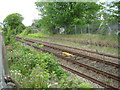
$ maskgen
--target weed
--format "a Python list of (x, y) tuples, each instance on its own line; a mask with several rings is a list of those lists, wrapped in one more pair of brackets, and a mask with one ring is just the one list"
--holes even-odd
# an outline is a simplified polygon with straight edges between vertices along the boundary
[[(11, 75), (15, 80), (19, 82), (21, 86), (21, 88), (54, 88), (52, 87), (57, 88), (55, 87), (61, 88), (80, 87), (78, 82), (74, 81), (75, 79), (68, 80), (69, 74), (64, 71), (63, 70), (55, 60), (56, 57), (51, 54), (47, 53), (39, 53), (34, 51), (30, 51), (30, 48), (26, 48), (21, 44), (17, 42), (13, 42), (15, 43), (12, 43), (13, 47), (7, 49), (11, 52), (8, 52), (9, 60), (9, 64)], [(9, 50), (13, 50), (12, 52)]]
[(104, 80), (105, 83), (109, 83), (109, 80)]
[(40, 48), (44, 47), (44, 45), (38, 45), (39, 49)]

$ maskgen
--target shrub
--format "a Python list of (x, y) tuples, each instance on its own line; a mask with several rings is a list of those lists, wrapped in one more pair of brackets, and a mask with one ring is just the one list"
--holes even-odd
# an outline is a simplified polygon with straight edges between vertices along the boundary
[(31, 33), (31, 28), (29, 27), (25, 29), (20, 35), (27, 35)]

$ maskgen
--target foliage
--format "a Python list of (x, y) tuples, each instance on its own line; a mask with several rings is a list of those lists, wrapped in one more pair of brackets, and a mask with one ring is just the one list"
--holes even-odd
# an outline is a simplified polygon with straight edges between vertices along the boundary
[(39, 27), (41, 27), (40, 20), (34, 20), (34, 23), (33, 21), (32, 26)]
[(81, 40), (90, 41), (99, 42), (110, 43), (110, 44), (114, 43), (114, 44), (118, 42), (118, 36), (114, 35), (106, 35), (92, 34), (79, 34), (75, 35), (51, 35), (51, 37), (55, 37), (66, 38), (70, 39)]
[[(56, 57), (50, 54), (46, 53), (42, 53), (34, 52), (34, 50), (31, 51), (32, 48), (26, 48), (22, 45), (19, 44), (21, 43), (15, 42), (10, 44), (12, 45), (8, 48), (9, 63), (10, 71), (13, 78), (19, 82), (21, 86), (21, 88), (54, 88), (59, 87), (57, 88), (64, 87), (62, 88), (73, 87), (82, 87), (78, 85), (80, 85), (83, 83), (79, 82), (78, 82), (77, 77), (75, 82), (73, 81), (76, 79), (73, 79), (67, 82), (68, 76), (69, 76), (65, 71), (64, 72), (60, 66), (59, 66), (57, 61), (53, 61), (57, 58)], [(65, 85), (67, 84), (68, 86)], [(84, 88), (87, 86), (83, 87)], [(64, 81), (66, 82), (63, 82)]]
[(45, 46), (43, 45), (39, 45), (40, 46), (37, 46), (41, 48)]
[(11, 31), (11, 27), (9, 25), (7, 28), (7, 32), (5, 31), (4, 30), (5, 42), (6, 45), (13, 42), (14, 38), (13, 36), (13, 32)]
[(113, 22), (119, 22), (115, 20), (118, 20), (119, 18), (120, 11), (119, 13), (118, 9), (119, 11), (119, 6), (120, 2), (116, 0), (117, 1), (113, 1), (109, 3), (106, 3), (109, 8), (109, 10), (108, 8), (106, 14), (108, 11), (110, 19), (110, 20), (108, 21), (113, 20)]
[[(117, 29), (118, 25), (117, 27), (119, 18), (119, 12), (118, 11), (119, 7), (118, 4), (119, 6), (119, 1), (115, 0), (117, 1), (109, 2), (100, 3), (101, 7), (101, 9), (99, 13), (98, 11), (99, 15), (99, 19), (100, 17), (102, 22), (103, 22), (102, 27), (100, 30), (101, 30), (100, 33), (104, 35), (106, 34), (110, 34), (108, 35), (116, 33), (118, 30)], [(112, 28), (112, 27), (116, 27), (116, 29)], [(110, 28), (107, 27), (110, 27), (111, 25), (111, 30)], [(109, 26), (106, 25), (107, 23), (108, 25)], [(109, 31), (107, 30), (109, 29)]]
[[(38, 27), (43, 27), (49, 31), (50, 33), (54, 34), (58, 34), (60, 32), (60, 28), (64, 28), (65, 32), (65, 34), (74, 34), (75, 32), (73, 28), (69, 28), (71, 27), (75, 27), (76, 25), (85, 26), (81, 28), (83, 31), (83, 32), (90, 33), (90, 32), (102, 34), (104, 35), (109, 34), (109, 35), (117, 32), (117, 28), (116, 24), (118, 23), (119, 15), (118, 9), (119, 3), (119, 1), (115, 0), (117, 1), (100, 3), (90, 2), (40, 2), (36, 2), (36, 7), (37, 5), (38, 9), (41, 13), (42, 18), (38, 20), (32, 24)], [(100, 25), (101, 22), (104, 22), (105, 25), (102, 26), (100, 33), (99, 33), (98, 29)], [(89, 32), (87, 30), (86, 25), (90, 24), (89, 28), (92, 27), (96, 27), (95, 29), (93, 28), (89, 29)], [(110, 26), (112, 27), (116, 27), (116, 29), (112, 28), (111, 29), (109, 28), (111, 27), (107, 28), (106, 23)], [(92, 22), (93, 23), (97, 24), (97, 26), (92, 26)], [(80, 31), (79, 29), (78, 31)]]
[(36, 7), (37, 5), (38, 9), (41, 13), (42, 19), (38, 20), (40, 21), (35, 23), (38, 24), (38, 22), (40, 26), (43, 27), (47, 28), (51, 33), (56, 34), (57, 32), (56, 28), (63, 27), (65, 26), (66, 27), (70, 25), (79, 25), (87, 23), (91, 23), (92, 22), (97, 18), (96, 15), (97, 17), (96, 11), (97, 13), (100, 7), (99, 5), (94, 2), (88, 2), (90, 3), (86, 2), (36, 2)]
[(25, 28), (26, 30), (26, 28), (22, 23), (20, 24), (16, 27), (16, 34), (18, 34), (24, 31)]
[(22, 15), (18, 13), (15, 13), (8, 15), (4, 20), (2, 24), (3, 24), (3, 29), (5, 37), (5, 43), (8, 44), (13, 40), (11, 39), (15, 36), (14, 35), (21, 33), (25, 28), (25, 27), (22, 23), (23, 19)]
[(99, 34), (103, 35), (107, 35), (108, 32), (107, 29), (105, 21), (98, 32)]
[(11, 26), (11, 29), (15, 29), (18, 25), (19, 27), (19, 24), (21, 24), (23, 20), (23, 18), (21, 14), (17, 13), (13, 13), (13, 14), (8, 15), (4, 20), (3, 22), (5, 27), (10, 26)]
[(22, 36), (30, 38), (37, 38), (48, 37), (50, 35), (46, 34), (44, 33), (46, 32), (41, 31), (37, 33), (33, 33), (34, 30), (29, 27), (27, 28), (20, 34), (18, 35), (21, 36)]
[(28, 34), (28, 37), (39, 38), (43, 37), (47, 37), (48, 35), (41, 33), (36, 33), (32, 34)]
[(109, 83), (111, 81), (107, 80), (104, 80), (105, 83)]
[(19, 35), (27, 35), (31, 33), (31, 29), (32, 28), (28, 27)]
[[(12, 61), (10, 60), (11, 61), (10, 64), (11, 62), (10, 68), (13, 72), (14, 71), (16, 70), (20, 72), (23, 77), (26, 77), (31, 79), (27, 82), (30, 82), (30, 84), (32, 84), (32, 86), (42, 88), (40, 87), (45, 87), (43, 88), (47, 87), (46, 84), (47, 86), (47, 81), (49, 81), (49, 73), (54, 71), (57, 76), (61, 77), (62, 73), (60, 76), (60, 74), (55, 71), (58, 70), (61, 72), (62, 69), (60, 69), (60, 66), (59, 68), (57, 62), (53, 61), (54, 59), (55, 58), (51, 55), (46, 53), (47, 54), (42, 54), (36, 53), (36, 55), (31, 53), (29, 49), (28, 48), (24, 48), (24, 46), (20, 47), (21, 46), (15, 46), (14, 44), (14, 50), (11, 54)], [(54, 68), (49, 65), (55, 66), (54, 65), (58, 66), (57, 67), (53, 69)], [(23, 81), (18, 81), (22, 83), (23, 82), (25, 81)], [(48, 63), (51, 61), (51, 64)], [(16, 45), (19, 43), (15, 43)], [(33, 81), (31, 82), (29, 81)], [(20, 49), (17, 49), (18, 48)], [(62, 74), (63, 72), (64, 73), (63, 71)]]
[[(106, 47), (102, 46), (97, 46), (94, 44), (92, 45), (91, 43), (96, 43), (101, 44), (99, 43), (112, 46), (118, 46), (119, 40), (118, 42), (119, 38), (118, 40), (119, 37), (115, 35), (107, 35), (91, 34), (78, 34), (76, 35), (51, 35), (49, 39), (49, 37), (47, 38), (38, 38), (41, 40), (53, 43), (56, 43), (65, 45), (74, 47), (86, 49), (94, 51), (98, 50), (100, 53), (105, 53), (109, 54), (118, 55), (119, 49), (117, 48), (112, 48), (108, 46), (109, 47), (104, 46)], [(83, 43), (88, 42), (89, 44), (88, 43), (87, 45)], [(71, 40), (72, 41), (67, 41), (67, 40)], [(37, 37), (36, 39), (38, 39)]]

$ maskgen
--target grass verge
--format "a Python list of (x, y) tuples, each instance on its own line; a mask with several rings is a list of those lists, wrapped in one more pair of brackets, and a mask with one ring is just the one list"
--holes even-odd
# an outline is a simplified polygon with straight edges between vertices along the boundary
[(82, 82), (76, 78), (74, 77), (70, 79), (69, 78), (69, 74), (64, 71), (59, 65), (58, 62), (55, 61), (56, 57), (51, 54), (47, 53), (37, 52), (32, 48), (23, 46), (25, 45), (18, 43), (20, 42), (14, 42), (8, 46), (8, 54), (9, 66), (11, 75), (14, 79), (20, 83), (21, 88), (91, 88), (91, 86), (87, 83)]
[[(118, 53), (120, 49), (116, 48), (107, 47), (103, 47), (92, 45), (88, 45), (80, 44), (68, 41), (62, 40), (54, 40), (47, 38), (41, 38), (43, 37), (47, 37), (47, 35), (32, 34), (28, 35), (24, 36), (24, 37), (36, 39), (50, 42), (61, 44), (65, 45), (72, 46), (80, 48), (89, 50), (93, 51), (97, 51), (96, 50), (100, 52), (101, 53), (105, 53), (118, 56)], [(97, 42), (108, 43), (117, 45), (118, 43), (118, 36), (112, 35), (105, 36), (101, 35), (91, 34), (81, 34), (79, 35), (52, 35), (50, 36), (49, 34), (49, 37), (54, 37), (55, 39), (55, 37), (59, 38), (59, 37), (71, 39), (75, 40), (79, 40), (90, 41)]]

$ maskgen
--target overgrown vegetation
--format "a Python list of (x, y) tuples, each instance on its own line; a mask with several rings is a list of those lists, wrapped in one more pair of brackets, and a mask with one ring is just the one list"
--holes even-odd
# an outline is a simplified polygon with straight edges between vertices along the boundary
[(75, 35), (53, 35), (49, 37), (59, 37), (71, 39), (80, 40), (90, 41), (99, 42), (108, 43), (113, 44), (117, 44), (118, 42), (118, 36), (114, 35), (107, 35), (93, 34), (79, 34)]
[[(118, 3), (120, 2), (103, 3), (98, 4), (95, 2), (40, 2), (38, 1), (35, 3), (42, 16), (41, 19), (37, 20), (33, 22), (32, 27), (43, 28), (42, 29), (42, 31), (36, 29), (32, 29), (31, 27), (25, 27), (23, 23), (22, 24), (23, 19), (22, 15), (18, 13), (14, 13), (7, 16), (0, 25), (0, 30), (2, 29), (4, 32), (5, 38), (5, 42), (8, 48), (9, 64), (11, 74), (20, 84), (22, 88), (73, 88), (77, 87), (78, 88), (88, 88), (92, 87), (90, 85), (77, 80), (78, 79), (74, 77), (70, 77), (69, 74), (62, 70), (57, 61), (55, 61), (57, 58), (51, 54), (39, 52), (39, 53), (34, 50), (29, 48), (25, 48), (24, 46), (19, 43), (14, 41), (14, 37), (19, 34), (21, 36), (27, 37), (34, 38), (48, 37), (51, 33), (53, 38), (54, 37), (62, 37), (76, 39), (87, 40), (98, 42), (110, 43), (114, 43), (117, 44), (117, 38), (118, 38), (115, 33), (117, 33), (117, 29), (112, 29), (108, 31), (105, 26), (112, 21), (112, 25), (118, 23), (117, 21), (118, 15), (119, 14), (115, 9), (111, 9), (117, 7), (118, 9)], [(100, 48), (93, 46), (87, 46), (88, 48), (97, 49), (105, 49), (110, 52), (111, 51), (116, 53), (117, 50), (114, 51), (113, 49), (105, 48)], [(73, 46), (77, 46), (77, 45), (70, 42), (66, 42), (62, 41), (65, 45), (65, 43), (70, 44)], [(65, 35), (54, 35), (53, 37), (53, 34), (60, 34), (61, 30), (62, 29)], [(103, 25), (99, 28), (99, 26), (103, 21)], [(107, 10), (106, 6), (110, 8), (110, 10)], [(113, 36), (111, 38), (110, 34), (108, 37), (108, 33), (109, 33)], [(44, 47), (41, 45), (39, 45), (39, 47)], [(59, 41), (55, 41), (56, 44)], [(69, 35), (71, 34), (75, 34), (76, 35)], [(108, 81), (104, 81), (107, 82), (108, 84)], [(93, 33), (91, 34), (88, 33)]]
[[(43, 35), (45, 34), (40, 33), (40, 35), (39, 37), (39, 33), (35, 33), (33, 34), (27, 35), (25, 36), (24, 34), (24, 37), (29, 38), (31, 38), (45, 41), (55, 43), (62, 44), (70, 46), (74, 47), (72, 46), (79, 48), (87, 49), (95, 51), (97, 50), (102, 53), (106, 53), (116, 55), (118, 55), (119, 50), (118, 48), (106, 47), (102, 46), (88, 45), (90, 44), (86, 45), (78, 42), (79, 43), (77, 43), (69, 41), (66, 40), (80, 41), (87, 42), (87, 41), (90, 42), (100, 43), (114, 45), (118, 45), (118, 36), (114, 35), (107, 35), (107, 36), (96, 34), (86, 34), (70, 35), (49, 35), (49, 38), (48, 35)], [(47, 37), (46, 39), (43, 37)], [(52, 38), (54, 39), (51, 39)], [(61, 39), (63, 40), (60, 40)]]
[(64, 71), (63, 71), (61, 67), (59, 66), (58, 61), (55, 61), (57, 58), (51, 54), (39, 52), (39, 53), (34, 50), (31, 50), (34, 48), (27, 48), (23, 46), (25, 45), (20, 45), (20, 43), (16, 42), (15, 42), (11, 44), (8, 49), (9, 63), (10, 70), (12, 77), (20, 83), (22, 89), (23, 88), (76, 88), (90, 88), (92, 87), (88, 84), (80, 81), (76, 78), (74, 77), (70, 78), (70, 75)]
[(65, 34), (74, 34), (76, 31), (76, 29), (74, 32), (74, 27), (75, 29), (78, 25), (79, 27), (78, 29), (77, 27), (77, 33), (79, 33), (79, 34), (83, 32), (88, 33), (98, 33), (104, 35), (115, 33), (117, 32), (117, 28), (110, 29), (110, 26), (113, 25), (112, 27), (114, 27), (118, 22), (118, 20), (117, 20), (119, 17), (118, 6), (119, 2), (117, 0), (112, 2), (103, 2), (105, 3), (99, 2), (63, 2), (40, 2), (39, 0), (35, 3), (37, 7), (37, 8), (41, 14), (42, 18), (38, 20), (35, 20), (32, 25), (38, 27), (46, 28), (50, 33), (54, 34), (58, 34), (61, 30), (63, 27)]
[(32, 37), (33, 38), (39, 38), (44, 37), (48, 37), (49, 35), (39, 32), (40, 33), (35, 33), (29, 34), (31, 33), (27, 34), (23, 34), (27, 32), (24, 32), (19, 35), (17, 36), (22, 36), (30, 38)]
[(8, 15), (3, 21), (2, 26), (3, 24), (3, 29), (5, 37), (5, 43), (8, 44), (13, 40), (14, 36), (22, 32), (25, 28), (24, 24), (22, 22), (24, 18), (23, 18), (21, 14), (17, 13), (15, 13)]
[[(71, 25), (83, 25), (87, 23), (91, 23), (91, 21), (95, 22), (94, 21), (97, 17), (96, 12), (98, 12), (100, 8), (100, 5), (99, 5), (94, 2), (39, 2), (39, 1), (35, 3), (38, 9), (41, 13), (42, 17), (43, 18), (37, 21), (33, 25), (41, 27), (48, 29), (49, 32), (53, 34), (57, 34), (57, 29), (58, 31), (60, 27), (64, 27), (66, 28)], [(73, 31), (69, 29), (66, 29), (66, 33), (68, 33), (68, 34)]]
[(27, 38), (28, 37), (39, 38), (44, 37), (48, 37), (48, 35), (43, 33), (35, 33), (33, 34), (28, 34)]

